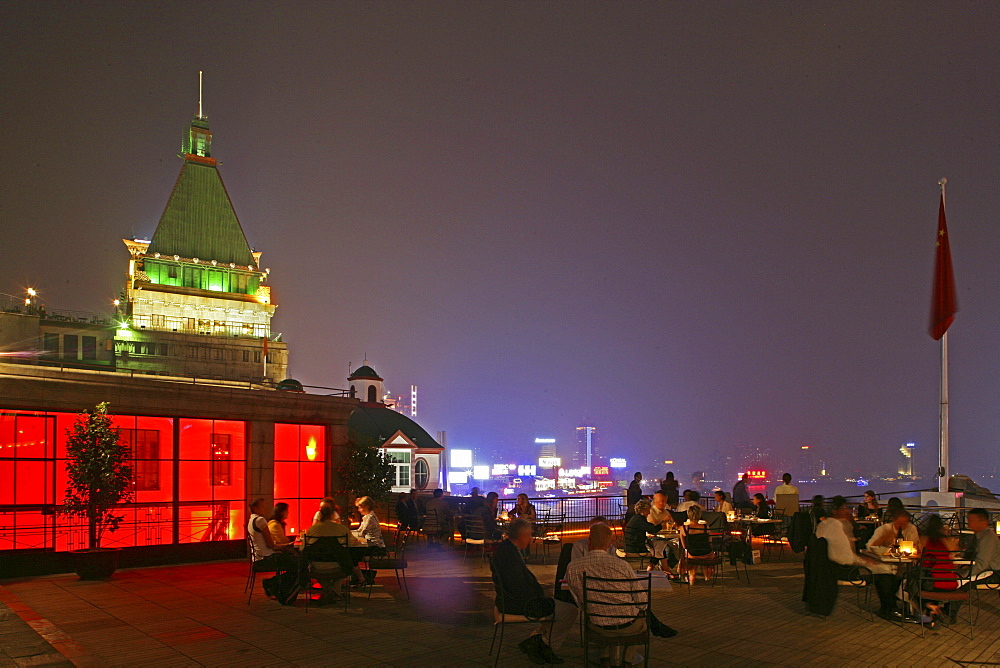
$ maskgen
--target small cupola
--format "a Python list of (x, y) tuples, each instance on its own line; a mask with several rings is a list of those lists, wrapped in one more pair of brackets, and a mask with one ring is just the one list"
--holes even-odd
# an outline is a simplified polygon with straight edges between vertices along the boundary
[(362, 366), (352, 372), (348, 378), (350, 389), (354, 392), (354, 396), (367, 404), (383, 404), (384, 388), (383, 380), (370, 365), (366, 358)]

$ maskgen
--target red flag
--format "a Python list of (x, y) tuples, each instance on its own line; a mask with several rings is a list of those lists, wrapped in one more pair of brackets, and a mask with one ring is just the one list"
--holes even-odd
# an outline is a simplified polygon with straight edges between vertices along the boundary
[(957, 298), (951, 258), (949, 238), (947, 232), (944, 198), (943, 192), (940, 202), (936, 249), (935, 268), (929, 334), (934, 339), (939, 341), (953, 322), (958, 309)]
[[(268, 353), (268, 337), (262, 337), (263, 347), (263, 354), (265, 359)], [(950, 263), (949, 266), (950, 268)]]

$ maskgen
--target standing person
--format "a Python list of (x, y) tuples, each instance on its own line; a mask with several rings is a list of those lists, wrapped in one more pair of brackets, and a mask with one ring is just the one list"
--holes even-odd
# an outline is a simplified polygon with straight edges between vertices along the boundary
[(415, 530), (421, 529), (421, 516), (418, 499), (418, 493), (416, 489), (411, 489), (405, 504), (409, 513), (410, 527)]
[[(566, 576), (567, 585), (582, 610), (584, 599), (584, 575), (619, 580), (635, 579), (635, 573), (625, 561), (609, 554), (613, 531), (605, 524), (598, 523), (591, 526), (588, 541), (590, 549), (585, 556), (572, 561), (567, 569)], [(591, 612), (607, 616), (597, 617), (599, 626), (587, 619), (588, 624), (606, 636), (627, 636), (641, 634), (646, 628), (645, 610), (635, 606), (601, 606), (600, 600), (611, 604), (635, 601), (631, 582), (600, 583), (601, 592), (588, 596), (588, 605)], [(605, 646), (602, 650), (601, 665), (620, 665), (623, 659), (630, 659), (634, 647), (618, 647), (612, 648)], [(666, 638), (676, 636), (677, 632), (659, 621), (649, 610), (649, 628), (651, 633), (659, 637)], [(618, 613), (622, 617), (612, 617)]]
[(661, 483), (661, 491), (665, 494), (667, 505), (672, 509), (676, 508), (679, 500), (679, 484), (672, 471), (668, 471), (665, 478)]
[[(525, 563), (522, 554), (533, 540), (531, 523), (522, 519), (514, 519), (509, 527), (507, 539), (499, 544), (494, 554), (491, 565), (494, 582), (499, 584), (496, 605), (500, 612), (515, 615), (530, 613), (532, 617), (543, 617), (553, 615), (549, 645), (544, 640), (544, 635), (548, 629), (550, 622), (541, 622), (528, 638), (517, 646), (534, 663), (564, 663), (555, 653), (576, 625), (577, 608), (570, 603), (545, 596), (541, 585)], [(503, 591), (503, 598), (498, 594), (501, 586)]]
[(749, 474), (744, 473), (740, 481), (737, 482), (732, 491), (732, 502), (735, 508), (740, 509), (748, 509), (753, 507), (750, 498), (749, 490), (747, 488), (750, 478)]
[(626, 507), (625, 522), (627, 523), (634, 513), (635, 504), (642, 498), (641, 482), (642, 478), (642, 472), (636, 472), (633, 479), (628, 488), (626, 495)]

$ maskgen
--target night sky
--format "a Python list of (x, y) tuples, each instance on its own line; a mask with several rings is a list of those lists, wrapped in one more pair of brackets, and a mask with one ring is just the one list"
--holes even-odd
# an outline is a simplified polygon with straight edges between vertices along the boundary
[(419, 421), (430, 431), (447, 430), (449, 447), (498, 447), (532, 457), (536, 435), (569, 440), (584, 417), (598, 426), (602, 444), (636, 460), (661, 453), (683, 472), (704, 465), (711, 450), (744, 442), (787, 453), (807, 443), (829, 459), (833, 472), (889, 467), (901, 442), (918, 442), (917, 467), (927, 474), (936, 468), (938, 347), (927, 332), (940, 176), (948, 177), (948, 218), (961, 310), (950, 332), (953, 470), (977, 476), (1000, 463), (1000, 279), (999, 4), (994, 2), (836, 3), (5, 3), (0, 8), (3, 61), (0, 292), (16, 294), (32, 284), (50, 308), (104, 311), (123, 284), (128, 256), (120, 238), (151, 236), (180, 168), (180, 136), (197, 109), (197, 70), (205, 70), (205, 110), (215, 135), (213, 150), (249, 241), (262, 255), (279, 308), (274, 327), (291, 346), (291, 374), (307, 384), (341, 387), (366, 354), (394, 393), (420, 385)]

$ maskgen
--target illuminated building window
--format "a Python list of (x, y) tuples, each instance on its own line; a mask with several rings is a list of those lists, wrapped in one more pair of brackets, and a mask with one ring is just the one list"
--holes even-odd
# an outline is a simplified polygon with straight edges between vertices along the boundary
[(274, 427), (274, 500), (290, 504), (286, 530), (300, 533), (311, 526), (320, 501), (328, 492), (328, 476), (326, 468), (326, 447), (325, 428), (318, 425), (278, 424)]
[(426, 489), (429, 479), (429, 467), (427, 462), (424, 458), (419, 458), (414, 462), (413, 471), (414, 486), (418, 489)]
[(408, 450), (386, 450), (387, 461), (394, 466), (395, 471), (394, 480), (394, 487), (408, 487), (411, 485), (410, 481), (411, 465), (411, 452)]

